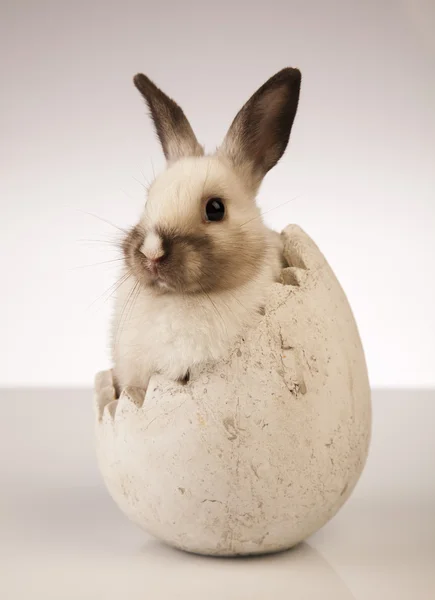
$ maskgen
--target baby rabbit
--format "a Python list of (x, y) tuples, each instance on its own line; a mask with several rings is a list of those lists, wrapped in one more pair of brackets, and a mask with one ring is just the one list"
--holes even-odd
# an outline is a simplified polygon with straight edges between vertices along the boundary
[(132, 228), (123, 241), (124, 266), (122, 283), (118, 289), (112, 331), (113, 371), (118, 393), (126, 386), (146, 387), (154, 372), (181, 382), (187, 382), (192, 367), (219, 359), (245, 327), (255, 322), (270, 284), (277, 280), (283, 263), (280, 236), (265, 226), (256, 203), (256, 194), (263, 178), (282, 156), (287, 146), (299, 99), (301, 75), (298, 69), (286, 68), (276, 74), (257, 90), (235, 117), (220, 148), (213, 155), (205, 155), (182, 109), (143, 74), (134, 76), (134, 83), (146, 101), (167, 161), (167, 169), (155, 179), (150, 188), (145, 208), (138, 224)]

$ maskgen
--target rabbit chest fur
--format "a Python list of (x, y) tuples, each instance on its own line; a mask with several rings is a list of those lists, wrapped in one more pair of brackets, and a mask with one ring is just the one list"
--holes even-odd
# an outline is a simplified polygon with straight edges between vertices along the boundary
[(128, 385), (145, 387), (153, 373), (160, 373), (173, 380), (183, 380), (193, 367), (222, 357), (245, 327), (254, 325), (260, 314), (270, 282), (278, 278), (281, 266), (279, 239), (278, 243), (260, 267), (255, 278), (239, 288), (220, 293), (188, 295), (174, 294), (155, 295), (150, 289), (136, 287), (135, 280), (129, 279), (120, 287), (116, 300), (112, 329), (113, 360), (116, 366), (116, 377), (121, 387)]

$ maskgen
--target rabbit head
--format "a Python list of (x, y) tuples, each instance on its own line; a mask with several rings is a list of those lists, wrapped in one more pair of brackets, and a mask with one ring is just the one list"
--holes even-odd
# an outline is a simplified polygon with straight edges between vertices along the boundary
[(235, 117), (222, 144), (214, 154), (206, 156), (181, 108), (143, 74), (135, 75), (134, 83), (146, 101), (167, 161), (167, 169), (156, 178), (150, 187), (144, 212), (138, 224), (131, 229), (124, 242), (124, 254), (127, 267), (140, 283), (159, 293), (206, 293), (239, 287), (252, 279), (267, 254), (267, 232), (255, 200), (256, 194), (263, 178), (282, 156), (287, 146), (298, 103), (301, 79), (300, 70), (287, 68), (276, 74), (257, 90)]

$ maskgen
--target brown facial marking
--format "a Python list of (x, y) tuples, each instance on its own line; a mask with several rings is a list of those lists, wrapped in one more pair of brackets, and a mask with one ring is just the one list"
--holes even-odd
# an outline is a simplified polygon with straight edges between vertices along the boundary
[(240, 285), (251, 279), (263, 258), (264, 254), (264, 241), (254, 242), (248, 239), (249, 233), (237, 228), (231, 230), (225, 243), (219, 244), (214, 238), (212, 234), (208, 234), (205, 227), (205, 231), (188, 234), (181, 234), (175, 231), (168, 231), (160, 230), (159, 233), (163, 240), (163, 246), (173, 263), (179, 277), (181, 290), (189, 292), (210, 292), (231, 289)]
[(148, 262), (140, 250), (146, 234), (140, 226), (133, 227), (124, 240), (123, 249), (126, 265), (140, 283), (146, 287), (150, 287), (159, 293), (175, 292), (188, 294), (203, 293), (233, 289), (252, 279), (264, 257), (265, 252), (264, 239), (260, 236), (252, 237), (250, 232), (239, 227), (235, 227), (228, 232), (224, 242), (218, 243), (211, 234), (207, 233), (207, 225), (203, 225), (197, 231), (190, 233), (182, 233), (176, 230), (156, 229), (161, 238), (165, 254), (153, 272), (150, 268)]

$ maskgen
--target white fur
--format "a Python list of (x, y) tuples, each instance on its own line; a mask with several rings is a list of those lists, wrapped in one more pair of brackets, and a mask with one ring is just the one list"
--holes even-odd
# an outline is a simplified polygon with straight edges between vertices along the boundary
[(255, 279), (241, 287), (230, 291), (205, 295), (180, 295), (174, 294), (156, 295), (150, 290), (142, 288), (136, 298), (131, 296), (133, 306), (126, 305), (123, 321), (119, 312), (125, 305), (135, 283), (131, 278), (122, 286), (118, 298), (114, 332), (114, 357), (117, 368), (116, 374), (122, 386), (131, 385), (146, 387), (150, 376), (157, 371), (172, 379), (182, 378), (194, 366), (212, 360), (218, 360), (225, 352), (228, 347), (242, 331), (244, 327), (253, 323), (258, 316), (258, 308), (264, 299), (268, 287), (276, 271), (268, 262), (260, 268)]
[[(157, 177), (150, 187), (147, 201), (142, 219), (145, 229), (153, 229), (158, 225), (162, 225), (168, 228), (182, 229), (191, 225), (196, 226), (198, 220), (201, 216), (200, 199), (208, 195), (220, 196), (230, 200), (231, 219), (234, 225), (241, 225), (251, 218), (257, 217), (260, 213), (250, 190), (244, 184), (234, 170), (221, 159), (214, 156), (200, 157), (186, 158), (179, 160)], [(251, 230), (258, 226), (259, 230), (265, 230), (261, 218), (251, 225)]]

